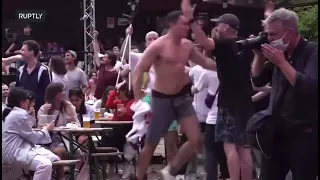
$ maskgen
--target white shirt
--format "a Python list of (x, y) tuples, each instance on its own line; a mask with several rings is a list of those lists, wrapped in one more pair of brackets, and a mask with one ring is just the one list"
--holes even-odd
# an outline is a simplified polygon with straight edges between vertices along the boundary
[(123, 65), (120, 61), (117, 61), (114, 67), (114, 69), (118, 71)]
[(201, 78), (200, 78), (203, 73), (203, 72), (208, 71), (199, 66), (200, 65), (195, 65), (197, 66), (192, 67), (190, 71), (189, 70), (189, 75), (192, 80), (194, 84), (194, 86), (199, 92), (196, 94), (194, 96), (193, 106), (197, 114), (197, 116), (199, 120), (199, 122), (205, 122), (207, 118), (208, 113), (210, 109), (205, 105), (205, 99), (207, 95), (208, 91), (208, 83), (203, 81), (207, 79)]
[[(219, 80), (217, 74), (217, 72), (208, 70), (204, 70), (199, 79), (198, 84), (195, 85), (198, 91), (199, 90), (204, 87), (208, 87), (208, 91), (207, 92), (211, 95), (215, 95), (216, 92), (219, 86)], [(217, 104), (218, 94), (217, 94), (216, 98), (211, 108), (208, 113), (206, 120), (206, 124), (212, 124), (212, 125), (216, 124), (218, 107), (217, 108)]]

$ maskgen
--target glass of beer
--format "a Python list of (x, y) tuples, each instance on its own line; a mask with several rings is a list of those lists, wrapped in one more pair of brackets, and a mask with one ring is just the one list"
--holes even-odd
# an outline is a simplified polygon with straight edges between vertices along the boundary
[(100, 110), (95, 110), (94, 114), (95, 120), (99, 120), (100, 118), (100, 113), (101, 115)]
[(104, 113), (106, 112), (106, 108), (101, 108), (100, 110), (101, 118), (104, 118)]
[(90, 118), (88, 114), (83, 114), (83, 127), (86, 128), (90, 128)]

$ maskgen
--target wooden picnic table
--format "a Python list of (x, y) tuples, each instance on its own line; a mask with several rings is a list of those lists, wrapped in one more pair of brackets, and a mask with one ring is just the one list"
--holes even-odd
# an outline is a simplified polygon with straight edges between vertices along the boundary
[(85, 134), (90, 133), (105, 132), (109, 132), (112, 131), (112, 128), (82, 128), (84, 127), (78, 128), (61, 128), (57, 127), (53, 129), (52, 132), (62, 132), (71, 133), (69, 132), (74, 133), (81, 133)]
[[(76, 148), (84, 148), (84, 146), (76, 141), (75, 141), (73, 137), (77, 134), (87, 135), (89, 143), (88, 146), (90, 147), (86, 148), (88, 151), (88, 155), (90, 156), (93, 150), (94, 150), (92, 146), (94, 146), (92, 139), (91, 134), (100, 133), (100, 132), (107, 133), (113, 130), (111, 129), (113, 128), (86, 128), (80, 127), (82, 128), (77, 128), (55, 127), (52, 131), (52, 132), (56, 132), (60, 137), (66, 149), (68, 149), (66, 145), (63, 140), (63, 138), (67, 139), (69, 142), (69, 153), (74, 159), (75, 157), (75, 152), (74, 145), (78, 147)], [(74, 165), (70, 167), (70, 180), (75, 180), (74, 173), (75, 167)], [(92, 180), (92, 168), (90, 165), (90, 177)], [(96, 173), (100, 172), (97, 169), (96, 168)], [(61, 133), (65, 133), (68, 135), (66, 136)], [(89, 160), (90, 162), (90, 157)]]
[(96, 124), (107, 125), (105, 126), (110, 125), (120, 125), (124, 124), (125, 125), (129, 124), (132, 125), (133, 123), (133, 121), (117, 121), (103, 120), (99, 119), (101, 120), (96, 120), (95, 122)]

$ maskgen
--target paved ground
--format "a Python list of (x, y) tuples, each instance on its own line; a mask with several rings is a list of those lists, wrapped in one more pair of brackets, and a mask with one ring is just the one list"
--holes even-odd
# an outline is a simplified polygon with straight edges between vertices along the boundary
[[(160, 176), (159, 171), (164, 167), (164, 163), (163, 165), (152, 165), (150, 169), (149, 170), (148, 176), (148, 180), (160, 180), (161, 178), (161, 174)], [(110, 174), (107, 180), (117, 180), (122, 179), (120, 174), (119, 175), (113, 174), (111, 176)], [(122, 167), (119, 167), (119, 169), (120, 173), (121, 173), (122, 169)], [(128, 178), (126, 179), (124, 180), (126, 180), (130, 179)]]

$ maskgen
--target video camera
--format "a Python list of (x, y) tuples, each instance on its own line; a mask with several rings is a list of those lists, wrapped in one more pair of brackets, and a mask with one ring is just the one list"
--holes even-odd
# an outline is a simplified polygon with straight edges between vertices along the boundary
[(238, 45), (240, 50), (242, 51), (256, 49), (261, 49), (261, 45), (267, 43), (269, 43), (268, 38), (268, 34), (265, 32), (260, 32), (259, 35), (253, 38), (243, 39), (245, 40), (240, 40), (236, 42)]

